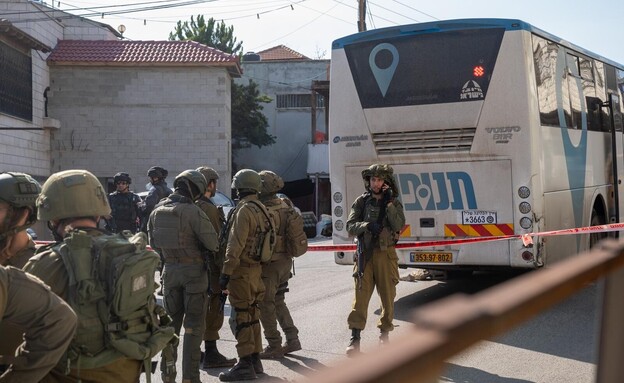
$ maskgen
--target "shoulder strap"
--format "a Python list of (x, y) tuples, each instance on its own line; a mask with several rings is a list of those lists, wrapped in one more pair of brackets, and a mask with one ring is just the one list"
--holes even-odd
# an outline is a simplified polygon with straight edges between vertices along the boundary
[(267, 219), (269, 223), (270, 229), (275, 232), (274, 224), (272, 220), (269, 215), (267, 208), (260, 202), (255, 200), (250, 200), (245, 202), (251, 203), (259, 208), (263, 213)]

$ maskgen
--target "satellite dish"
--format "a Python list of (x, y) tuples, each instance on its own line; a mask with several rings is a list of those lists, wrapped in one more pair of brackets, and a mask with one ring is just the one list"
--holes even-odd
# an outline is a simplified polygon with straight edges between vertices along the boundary
[(120, 33), (120, 34), (124, 35), (123, 34), (126, 30), (126, 29), (125, 25), (121, 24), (120, 24), (117, 29)]

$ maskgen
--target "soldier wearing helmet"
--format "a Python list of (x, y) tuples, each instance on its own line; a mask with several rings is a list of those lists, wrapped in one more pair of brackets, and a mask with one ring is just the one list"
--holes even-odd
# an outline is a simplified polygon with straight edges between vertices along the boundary
[[(293, 241), (301, 242), (299, 246), (307, 247), (307, 239), (303, 227), (303, 220), (296, 210), (275, 194), (284, 187), (284, 182), (280, 176), (271, 171), (264, 170), (259, 173), (262, 180), (262, 190), (260, 194), (260, 200), (267, 208), (274, 220), (277, 236), (273, 255), (270, 263), (262, 265), (262, 279), (265, 286), (265, 296), (260, 305), (260, 318), (265, 337), (269, 345), (259, 354), (262, 359), (281, 358), (285, 354), (301, 350), (301, 344), (298, 336), (298, 332), (285, 301), (285, 294), (288, 290), (288, 282), (292, 275), (291, 270), (294, 257), (302, 254), (291, 254), (289, 250)], [(282, 346), (282, 337), (277, 327), (278, 321), (287, 341)], [(296, 235), (291, 235), (293, 230), (297, 230)]]
[(151, 213), (158, 202), (172, 193), (165, 180), (168, 174), (167, 170), (159, 166), (154, 166), (148, 169), (147, 175), (150, 180), (151, 186), (145, 199), (140, 206), (141, 212), (141, 231), (147, 233), (147, 222)]
[(227, 245), (224, 263), (219, 281), (220, 287), (223, 294), (228, 294), (233, 313), (231, 321), (233, 331), (237, 341), (236, 347), (239, 358), (238, 363), (228, 371), (219, 375), (220, 381), (252, 380), (256, 378), (258, 374), (263, 372), (263, 367), (259, 355), (262, 350), (262, 343), (258, 304), (262, 301), (264, 294), (264, 287), (261, 276), (262, 269), (258, 252), (258, 245), (260, 236), (268, 224), (261, 208), (261, 203), (258, 199), (258, 194), (262, 189), (262, 180), (258, 173), (250, 169), (244, 169), (237, 172), (233, 177), (232, 188), (236, 189), (238, 196), (240, 200), (227, 222)]
[[(76, 293), (77, 286), (70, 282), (70, 275), (75, 276), (75, 269), (69, 270), (70, 264), (65, 260), (71, 258), (79, 262), (78, 254), (74, 254), (70, 246), (64, 247), (63, 255), (59, 249), (77, 234), (83, 238), (93, 238), (106, 235), (105, 231), (98, 229), (100, 218), (110, 215), (111, 211), (106, 192), (97, 178), (87, 170), (66, 170), (51, 175), (44, 184), (36, 203), (39, 220), (46, 221), (57, 243), (38, 249), (36, 255), (29, 260), (24, 270), (42, 279), (53, 291), (67, 302), (71, 302)], [(81, 379), (85, 381), (101, 381), (103, 375), (107, 380), (122, 383), (138, 382), (143, 361), (129, 358), (117, 351), (106, 348), (96, 355), (71, 355), (67, 353), (43, 381), (72, 382)], [(79, 329), (88, 326), (95, 326), (94, 322), (86, 323), (79, 319)], [(88, 246), (92, 246), (90, 241)]]
[(114, 183), (116, 188), (115, 192), (109, 194), (108, 198), (111, 209), (111, 216), (106, 220), (107, 224), (106, 228), (112, 232), (116, 233), (127, 230), (134, 234), (137, 232), (137, 225), (140, 214), (141, 198), (130, 190), (131, 178), (128, 173), (120, 172), (114, 175)]
[(40, 184), (28, 174), (12, 172), (6, 173), (0, 173), (0, 234), (0, 264), (14, 266), (19, 268), (23, 267), (30, 256), (34, 255), (34, 243), (25, 230), (36, 222), (37, 212), (35, 203), (41, 189)]
[(355, 268), (355, 298), (348, 319), (348, 325), (352, 332), (347, 352), (349, 356), (360, 353), (360, 333), (365, 327), (369, 302), (373, 291), (376, 287), (381, 301), (381, 316), (377, 324), (380, 331), (380, 343), (387, 343), (389, 331), (393, 330), (394, 299), (396, 295), (396, 285), (399, 281), (398, 262), (395, 245), (405, 221), (403, 206), (396, 196), (398, 195), (394, 180), (393, 169), (386, 164), (375, 164), (361, 172), (367, 192), (357, 198), (353, 204), (346, 224), (348, 233), (357, 237), (358, 245), (357, 257), (361, 257)]
[[(225, 252), (225, 248), (220, 246), (219, 251), (214, 253), (210, 252), (206, 254), (208, 264), (210, 291), (208, 298), (208, 303), (205, 324), (204, 341), (205, 349), (202, 367), (204, 369), (233, 366), (236, 362), (236, 358), (227, 358), (219, 352), (216, 341), (220, 338), (219, 333), (224, 321), (224, 314), (220, 307), (220, 303), (221, 297), (219, 285), (219, 278)], [(211, 199), (216, 193), (219, 175), (212, 167), (202, 166), (196, 169), (203, 175), (207, 182), (206, 192), (197, 200), (196, 205), (207, 215), (211, 222), (217, 233), (220, 233), (225, 223), (225, 217), (223, 211), (213, 203)]]
[[(159, 252), (164, 262), (162, 274), (163, 288), (163, 301), (166, 310), (173, 320), (172, 325), (179, 336), (182, 325), (184, 325), (182, 372), (184, 382), (200, 383), (200, 370), (201, 342), (205, 327), (207, 292), (209, 287), (208, 274), (206, 268), (206, 253), (218, 251), (218, 238), (214, 228), (207, 216), (195, 203), (206, 192), (207, 182), (204, 176), (197, 170), (185, 170), (174, 179), (174, 192), (158, 203), (149, 218), (147, 225), (150, 245)], [(163, 382), (175, 382), (175, 373), (167, 373), (164, 359), (161, 363), (161, 369)], [(173, 356), (177, 360), (177, 351)]]
[[(72, 309), (38, 279), (16, 268), (0, 266), (0, 353), (0, 360), (9, 364), (0, 369), (0, 381), (15, 382), (39, 381), (53, 368), (63, 355), (76, 330), (76, 316)], [(40, 184), (26, 173), (0, 173), (0, 244), (5, 263), (15, 263), (16, 254), (25, 249), (30, 253), (28, 244), (32, 242), (24, 230), (36, 221), (36, 210), (35, 201), (41, 189)]]

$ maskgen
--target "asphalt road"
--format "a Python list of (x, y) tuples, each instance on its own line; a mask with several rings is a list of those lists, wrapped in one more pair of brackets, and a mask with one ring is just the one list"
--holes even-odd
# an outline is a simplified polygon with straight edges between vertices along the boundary
[[(499, 338), (481, 342), (448, 361), (447, 368), (440, 378), (440, 382), (473, 383), (522, 383), (526, 382), (545, 383), (589, 383), (595, 380), (597, 313), (599, 287), (591, 284), (579, 294)], [(347, 358), (344, 354), (350, 335), (346, 322), (353, 296), (353, 284), (351, 267), (336, 265), (333, 260), (333, 254), (328, 252), (309, 252), (295, 261), (295, 275), (290, 284), (290, 292), (285, 296), (299, 331), (303, 350), (278, 360), (263, 361), (265, 372), (256, 382), (294, 382), (311, 371), (333, 366)], [(395, 307), (395, 330), (391, 334), (391, 340), (409, 327), (411, 310), (421, 305), (457, 292), (474, 293), (502, 282), (514, 276), (497, 274), (479, 274), (470, 278), (446, 281), (399, 282)], [(374, 293), (369, 310), (369, 316), (366, 329), (362, 333), (362, 352), (377, 352), (378, 332), (376, 322), (379, 311), (379, 300)], [(230, 357), (236, 356), (234, 337), (225, 323), (218, 344), (220, 351)], [(227, 369), (201, 371), (201, 382), (217, 382), (219, 373)], [(152, 376), (152, 382), (162, 382), (158, 372)], [(407, 277), (413, 270), (401, 270), (401, 277)], [(181, 381), (180, 361), (178, 361), (178, 381)], [(225, 313), (229, 316), (229, 304)]]

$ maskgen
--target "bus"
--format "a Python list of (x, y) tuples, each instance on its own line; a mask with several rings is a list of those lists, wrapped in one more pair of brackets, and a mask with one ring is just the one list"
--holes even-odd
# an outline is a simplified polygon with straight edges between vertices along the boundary
[[(624, 67), (522, 21), (507, 19), (465, 19), (422, 23), (365, 31), (333, 41), (330, 78), (329, 146), (334, 245), (353, 244), (345, 228), (352, 201), (365, 190), (360, 172), (373, 163), (391, 164), (407, 218), (399, 242), (430, 242), (428, 247), (397, 248), (400, 268), (412, 267), (461, 273), (483, 269), (542, 267), (587, 249), (606, 233), (541, 237), (542, 232), (618, 222), (622, 221), (623, 175), (622, 93), (624, 89)], [(533, 234), (533, 245), (524, 245), (520, 239), (490, 240), (486, 237)], [(336, 251), (336, 263), (353, 264), (353, 252)], [(478, 242), (458, 245), (456, 240), (475, 237)]]

